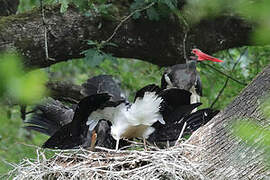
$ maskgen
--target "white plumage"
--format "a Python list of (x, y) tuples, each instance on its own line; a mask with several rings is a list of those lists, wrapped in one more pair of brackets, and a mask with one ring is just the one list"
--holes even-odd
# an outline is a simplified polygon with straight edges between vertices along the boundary
[(118, 149), (119, 140), (123, 138), (133, 138), (137, 137), (147, 139), (150, 134), (154, 132), (154, 128), (150, 126), (152, 126), (155, 122), (159, 121), (163, 124), (165, 124), (162, 116), (159, 111), (160, 111), (160, 106), (163, 98), (157, 96), (154, 92), (146, 92), (142, 98), (137, 98), (135, 102), (131, 105), (127, 105), (123, 103), (115, 107), (104, 108), (103, 110), (99, 110), (94, 112), (89, 116), (87, 124), (93, 127), (93, 122), (97, 122), (101, 119), (105, 119), (111, 121), (112, 124), (111, 129), (111, 134), (113, 138), (117, 141), (116, 149)]

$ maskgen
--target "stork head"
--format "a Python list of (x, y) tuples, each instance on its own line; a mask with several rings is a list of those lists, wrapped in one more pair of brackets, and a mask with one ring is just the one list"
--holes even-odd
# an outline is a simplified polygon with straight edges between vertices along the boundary
[(197, 74), (196, 67), (196, 62), (194, 61), (189, 61), (188, 64), (178, 64), (170, 67), (166, 69), (162, 77), (161, 82), (161, 86), (163, 89), (170, 88), (174, 87), (187, 90), (189, 91), (193, 84), (195, 84)]
[(201, 52), (199, 49), (192, 49), (192, 52), (193, 54), (197, 54)]
[(197, 56), (195, 57), (190, 57), (193, 59), (198, 61), (202, 61), (206, 60), (214, 62), (223, 62), (223, 61), (217, 58), (211, 56), (207, 54), (202, 52), (201, 50), (197, 49), (192, 49), (192, 53)]

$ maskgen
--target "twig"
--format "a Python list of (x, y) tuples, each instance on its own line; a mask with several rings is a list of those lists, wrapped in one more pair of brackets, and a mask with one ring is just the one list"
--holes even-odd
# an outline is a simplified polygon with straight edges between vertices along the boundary
[(143, 177), (147, 177), (149, 179), (159, 179), (162, 177), (173, 177), (176, 179), (205, 179), (198, 167), (201, 166), (201, 162), (194, 162), (185, 157), (187, 152), (192, 158), (198, 151), (197, 147), (191, 148), (191, 146), (181, 144), (168, 149), (162, 149), (159, 151), (138, 151), (134, 150), (128, 151), (120, 151), (116, 153), (114, 151), (97, 152), (93, 152), (82, 149), (79, 151), (72, 151), (68, 152), (62, 151), (54, 155), (54, 157), (47, 159), (43, 151), (37, 150), (37, 160), (24, 159), (19, 165), (14, 164), (14, 169), (9, 172), (8, 176), (14, 176), (14, 179), (111, 179), (115, 180), (117, 179), (121, 180), (126, 179), (143, 179)]
[(114, 30), (114, 31), (110, 37), (106, 40), (102, 43), (105, 44), (109, 42), (116, 34), (118, 30), (122, 25), (122, 24), (135, 14), (135, 13), (143, 11), (151, 7), (156, 3), (154, 2), (151, 3), (147, 6), (140, 9), (138, 9), (134, 11), (127, 16), (122, 20), (121, 21)]
[[(185, 61), (186, 59), (186, 64), (188, 64), (188, 60), (186, 52), (186, 42), (187, 36), (187, 32), (186, 30), (184, 35), (183, 42), (183, 50)], [(188, 67), (189, 67), (189, 66), (188, 65)]]
[(46, 60), (55, 61), (55, 59), (49, 57), (48, 48), (48, 44), (47, 29), (45, 19), (45, 14), (43, 6), (43, 0), (40, 0), (40, 8), (42, 16), (42, 20), (44, 28), (44, 40), (45, 50)]
[(200, 63), (213, 69), (219, 73), (236, 82), (242, 85), (246, 86), (247, 84), (238, 80), (231, 76), (223, 72), (211, 65), (205, 63), (201, 61)]
[(185, 18), (182, 14), (177, 14), (179, 18), (180, 17), (183, 21), (185, 26), (184, 31), (184, 36), (182, 44), (183, 42), (182, 46), (183, 44), (183, 54), (186, 61), (186, 65), (188, 63), (189, 59), (187, 58), (186, 49), (186, 41), (188, 32), (190, 28), (189, 29), (189, 24), (188, 24), (186, 19)]
[(187, 122), (185, 122), (183, 126), (179, 136), (175, 143), (176, 146), (181, 139), (185, 129), (187, 125)]
[[(211, 105), (210, 108), (214, 108), (213, 107), (220, 97), (224, 91), (228, 83), (229, 79), (229, 77), (227, 77), (225, 82), (222, 88), (219, 92), (217, 96)], [(240, 55), (236, 62), (234, 64), (231, 71), (233, 73), (234, 70), (236, 66), (240, 61), (242, 58), (242, 56), (246, 53), (247, 47)], [(232, 61), (233, 59), (233, 58), (229, 52), (228, 50), (227, 52), (228, 54), (231, 59)]]
[(217, 96), (211, 105), (210, 108), (214, 108), (213, 107), (218, 100), (221, 95), (225, 89), (228, 83), (229, 79), (228, 77), (227, 77), (224, 84), (222, 88), (219, 92)]

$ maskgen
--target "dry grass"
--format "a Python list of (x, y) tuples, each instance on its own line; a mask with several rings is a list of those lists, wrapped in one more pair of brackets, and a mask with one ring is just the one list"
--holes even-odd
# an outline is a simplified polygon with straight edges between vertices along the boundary
[[(47, 159), (43, 150), (39, 148), (37, 150), (37, 159), (33, 160), (25, 159), (19, 164), (13, 165), (14, 169), (8, 174), (6, 178), (11, 178), (16, 180), (33, 179), (118, 179), (176, 179), (205, 179), (205, 178), (198, 169), (201, 163), (197, 162), (196, 163), (189, 161), (189, 157), (192, 157), (197, 151), (201, 151), (203, 149), (183, 143), (182, 144), (166, 149), (158, 149), (154, 147), (148, 147), (148, 151), (130, 150), (122, 150), (115, 152), (115, 151), (98, 147), (99, 152), (94, 152), (83, 149), (63, 151), (56, 151), (54, 157)], [(139, 146), (135, 144), (132, 146)]]

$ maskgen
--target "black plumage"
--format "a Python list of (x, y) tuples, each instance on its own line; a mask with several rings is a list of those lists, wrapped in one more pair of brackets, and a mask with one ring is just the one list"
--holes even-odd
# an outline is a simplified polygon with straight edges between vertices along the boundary
[(77, 106), (75, 112), (74, 116), (71, 122), (67, 124), (62, 127), (45, 142), (43, 146), (45, 148), (49, 148), (66, 149), (75, 148), (79, 146), (89, 146), (89, 140), (91, 139), (89, 129), (86, 123), (88, 119), (88, 117), (92, 112), (96, 110), (111, 98), (111, 96), (107, 94), (103, 93), (104, 94), (97, 94), (89, 96), (81, 100)]
[(115, 81), (111, 75), (97, 75), (99, 76), (95, 76), (89, 79), (83, 84), (82, 85), (83, 89), (81, 91), (82, 94), (86, 96), (87, 96), (99, 93), (107, 93), (111, 95), (112, 96), (112, 100), (115, 101), (124, 100), (125, 98), (124, 94), (118, 83)]
[(161, 87), (162, 89), (171, 88), (173, 87), (186, 90), (192, 93), (192, 94), (202, 96), (202, 85), (199, 74), (198, 73), (196, 69), (196, 65), (197, 61), (195, 60), (191, 60), (186, 63), (188, 64), (178, 64), (167, 68), (164, 73), (161, 79)]
[(63, 126), (71, 122), (73, 118), (74, 114), (74, 109), (68, 107), (61, 103), (60, 101), (52, 99), (53, 98), (48, 98), (36, 106), (33, 113), (30, 118), (29, 118), (24, 122), (28, 125), (24, 127), (30, 130), (34, 130), (50, 136), (51, 136), (58, 130)]
[[(88, 131), (88, 127), (86, 124), (87, 119), (94, 107), (101, 109), (108, 107), (114, 107), (122, 103), (126, 103), (126, 100), (122, 96), (122, 91), (118, 85), (113, 79), (112, 76), (100, 75), (89, 79), (83, 86), (82, 94), (97, 97), (92, 100), (85, 98), (79, 102), (79, 108), (77, 104), (72, 104), (72, 109), (58, 101), (51, 98), (45, 100), (35, 107), (34, 111), (28, 119), (27, 119), (25, 128), (37, 131), (47, 135), (52, 136), (44, 143), (43, 147), (50, 148), (67, 149), (80, 147), (78, 146), (89, 147), (90, 145), (92, 136), (92, 131)], [(110, 122), (100, 121), (94, 130), (97, 134), (97, 138), (96, 145), (109, 148), (114, 148), (116, 143), (110, 134)], [(110, 97), (109, 99), (103, 102), (98, 102), (103, 99), (98, 98), (98, 94), (106, 92), (106, 96)], [(119, 148), (127, 144), (125, 141), (120, 141)], [(99, 103), (98, 106), (94, 103)]]

